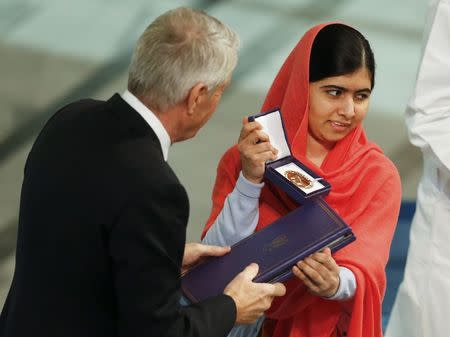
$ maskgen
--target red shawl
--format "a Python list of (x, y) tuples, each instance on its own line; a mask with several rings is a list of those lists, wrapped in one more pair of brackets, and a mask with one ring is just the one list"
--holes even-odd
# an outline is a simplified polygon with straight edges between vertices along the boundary
[[(354, 298), (348, 303), (325, 300), (309, 293), (300, 280), (294, 278), (287, 282), (287, 293), (283, 298), (275, 300), (267, 316), (275, 320), (273, 336), (278, 337), (292, 336), (299, 337), (328, 337), (332, 335), (343, 310), (350, 311), (348, 337), (382, 337), (381, 318), (381, 305), (386, 285), (385, 268), (389, 255), (390, 245), (397, 220), (401, 198), (401, 188), (399, 175), (394, 165), (382, 152), (380, 148), (368, 140), (361, 125), (343, 139), (330, 151), (319, 168), (306, 158), (306, 147), (308, 126), (309, 72), (309, 61), (312, 44), (317, 34), (327, 23), (312, 28), (303, 37), (286, 60), (275, 79), (262, 107), (262, 112), (280, 107), (285, 124), (287, 136), (294, 156), (331, 183), (332, 190), (325, 200), (339, 213), (352, 228), (357, 238), (355, 242), (334, 254), (337, 263), (350, 269), (356, 277), (357, 289)], [(235, 145), (225, 153), (218, 166), (217, 175), (212, 197), (213, 207), (204, 231), (203, 236), (222, 210), (225, 198), (233, 190), (241, 168), (240, 156)], [(298, 206), (288, 196), (267, 181), (260, 198), (258, 231)]]

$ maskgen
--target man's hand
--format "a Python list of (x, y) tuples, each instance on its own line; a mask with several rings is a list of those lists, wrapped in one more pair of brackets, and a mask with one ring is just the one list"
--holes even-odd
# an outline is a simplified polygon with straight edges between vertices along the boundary
[(182, 264), (182, 274), (186, 272), (190, 268), (196, 264), (202, 261), (203, 258), (210, 256), (220, 256), (224, 255), (230, 251), (230, 247), (224, 247), (208, 245), (204, 245), (199, 243), (186, 243), (184, 253)]
[(301, 280), (302, 280), (312, 294), (323, 297), (330, 297), (336, 294), (340, 284), (339, 267), (331, 255), (331, 251), (329, 248), (325, 248), (323, 252), (319, 252), (315, 253), (301, 261), (298, 262), (296, 266), (293, 267), (292, 272)]
[(243, 125), (238, 142), (238, 150), (241, 156), (242, 168), (242, 173), (246, 179), (254, 183), (259, 183), (262, 181), (265, 169), (265, 163), (269, 160), (275, 160), (277, 157), (278, 150), (273, 147), (270, 143), (269, 136), (262, 131), (262, 126), (257, 122), (248, 122), (247, 118), (244, 118)]
[(259, 268), (257, 264), (253, 263), (248, 266), (230, 282), (224, 290), (224, 294), (232, 297), (236, 305), (237, 312), (236, 319), (236, 324), (246, 324), (251, 323), (263, 315), (265, 311), (269, 309), (275, 296), (282, 296), (285, 294), (286, 290), (284, 285), (280, 283), (273, 284), (263, 283), (256, 283), (252, 282), (258, 273)]

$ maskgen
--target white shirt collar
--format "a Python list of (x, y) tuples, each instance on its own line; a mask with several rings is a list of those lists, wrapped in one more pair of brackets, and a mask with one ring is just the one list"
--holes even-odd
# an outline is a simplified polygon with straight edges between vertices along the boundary
[(166, 162), (168, 158), (168, 153), (171, 143), (170, 137), (168, 133), (161, 122), (155, 114), (147, 107), (135, 96), (130, 92), (127, 89), (121, 96), (133, 109), (137, 111), (153, 130), (157, 136), (161, 145), (162, 152), (165, 160)]

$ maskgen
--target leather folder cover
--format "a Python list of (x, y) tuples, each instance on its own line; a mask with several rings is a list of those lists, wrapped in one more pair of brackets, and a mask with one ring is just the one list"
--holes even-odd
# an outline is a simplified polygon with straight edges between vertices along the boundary
[(221, 257), (213, 257), (190, 269), (182, 278), (182, 289), (185, 296), (194, 303), (222, 293), (228, 283), (249, 264), (255, 261), (259, 266), (259, 272), (253, 282), (267, 282), (272, 283), (285, 281), (292, 276), (291, 268), (300, 260), (326, 247), (330, 247), (333, 252), (355, 240), (352, 230), (328, 204), (321, 198), (315, 198), (266, 227), (233, 245), (230, 253)]

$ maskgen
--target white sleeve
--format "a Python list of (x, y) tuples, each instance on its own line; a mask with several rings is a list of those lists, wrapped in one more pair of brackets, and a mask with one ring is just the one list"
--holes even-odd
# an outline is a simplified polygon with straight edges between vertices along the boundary
[(340, 279), (339, 287), (335, 295), (329, 297), (325, 297), (325, 299), (332, 300), (338, 300), (342, 301), (350, 299), (354, 296), (357, 286), (356, 279), (353, 273), (350, 269), (343, 267), (339, 267), (340, 269), (339, 275)]
[(222, 210), (209, 230), (202, 241), (202, 243), (210, 245), (230, 246), (253, 233), (258, 222), (259, 216), (259, 197), (264, 183), (256, 184), (249, 181), (243, 176), (241, 171), (235, 187), (227, 197)]
[(428, 17), (425, 40), (426, 41), (414, 91), (406, 109), (406, 121), (411, 142), (423, 150), (431, 150), (446, 169), (450, 172), (450, 125), (450, 40), (449, 36), (450, 28), (450, 0), (435, 0)]

